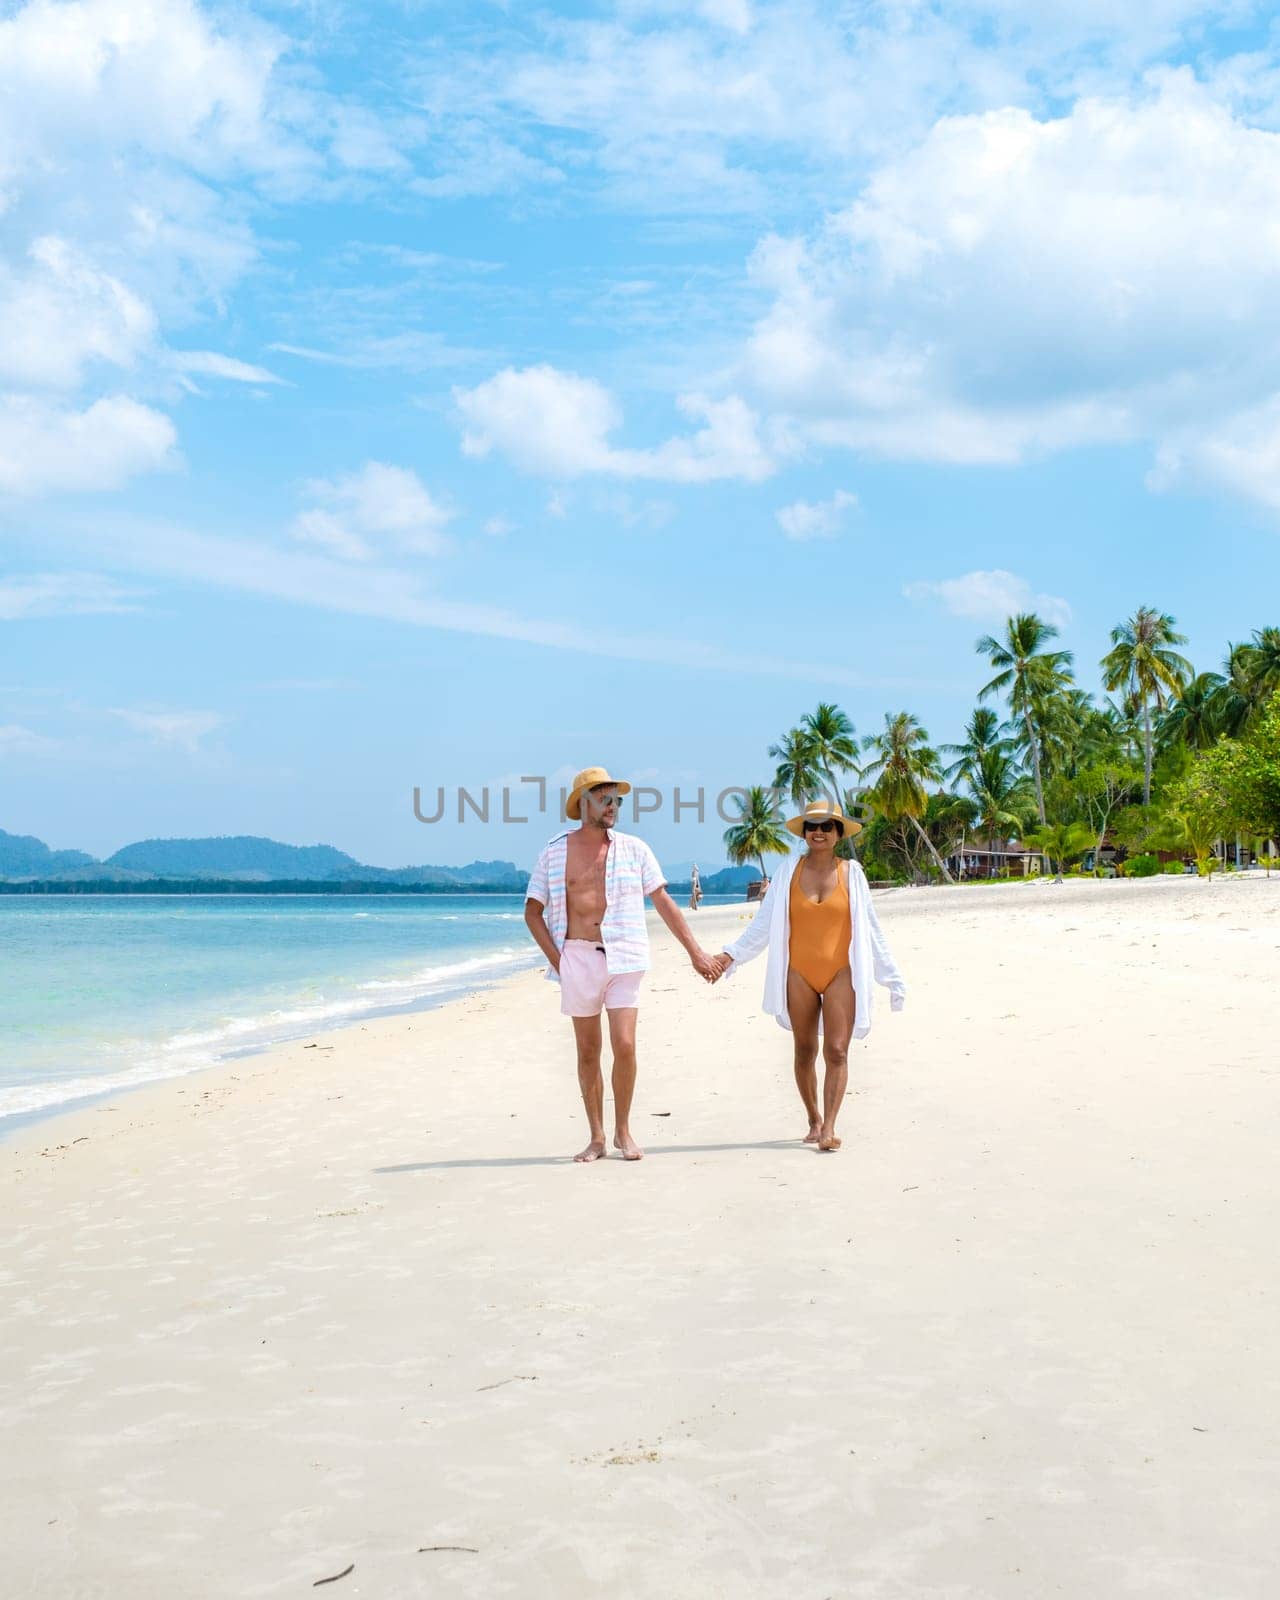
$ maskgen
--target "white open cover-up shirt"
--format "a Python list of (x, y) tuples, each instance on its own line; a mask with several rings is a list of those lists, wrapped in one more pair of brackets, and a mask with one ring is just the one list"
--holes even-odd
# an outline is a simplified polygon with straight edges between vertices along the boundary
[[(789, 963), (790, 891), (793, 876), (803, 855), (793, 854), (778, 867), (767, 892), (751, 924), (736, 941), (721, 946), (734, 960), (724, 976), (731, 978), (739, 966), (767, 950), (763, 1010), (790, 1032), (786, 992)], [(853, 1038), (864, 1038), (871, 1028), (873, 981), (890, 989), (892, 1011), (904, 1006), (906, 985), (890, 953), (874, 907), (870, 888), (860, 862), (848, 861), (851, 919), (850, 969), (857, 1004)]]

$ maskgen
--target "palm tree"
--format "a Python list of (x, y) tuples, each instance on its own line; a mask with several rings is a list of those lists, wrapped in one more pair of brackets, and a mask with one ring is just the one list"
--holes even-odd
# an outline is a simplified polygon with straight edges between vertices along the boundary
[(777, 762), (774, 780), (774, 786), (786, 791), (795, 805), (802, 806), (819, 793), (821, 785), (821, 773), (817, 743), (810, 728), (802, 727), (790, 729), (780, 742), (769, 746), (767, 754)]
[(926, 809), (920, 822), (924, 831), (945, 859), (961, 851), (965, 839), (978, 817), (978, 806), (971, 797), (940, 789), (927, 795)]
[(1204, 672), (1187, 681), (1169, 705), (1158, 725), (1157, 742), (1162, 750), (1179, 743), (1192, 750), (1208, 750), (1215, 744), (1219, 733), (1218, 717), (1219, 697), (1224, 681), (1220, 673)]
[(1028, 844), (1048, 857), (1055, 866), (1054, 883), (1063, 882), (1063, 868), (1068, 862), (1081, 856), (1087, 851), (1093, 842), (1091, 830), (1080, 822), (1059, 822), (1051, 825), (1044, 825), (1027, 839)]
[(1229, 645), (1214, 703), (1215, 716), (1221, 732), (1232, 738), (1239, 738), (1246, 733), (1265, 697), (1260, 691), (1260, 679), (1256, 646), (1248, 643)]
[(801, 721), (801, 728), (811, 736), (814, 764), (828, 782), (832, 799), (838, 796), (838, 774), (848, 770), (857, 771), (857, 743), (854, 725), (848, 716), (833, 703), (820, 703), (814, 712), (806, 714)]
[(978, 828), (987, 837), (989, 861), (988, 876), (993, 876), (996, 835), (1008, 836), (1024, 827), (1028, 812), (1035, 810), (1035, 799), (1030, 780), (1007, 751), (993, 747), (984, 753), (968, 781), (977, 810)]
[(1111, 725), (1115, 739), (1122, 748), (1126, 758), (1137, 762), (1141, 756), (1143, 735), (1140, 706), (1135, 695), (1125, 693), (1118, 702), (1108, 699), (1102, 713)]
[(1157, 709), (1163, 709), (1166, 693), (1176, 694), (1193, 674), (1191, 664), (1172, 647), (1186, 642), (1186, 638), (1175, 630), (1175, 618), (1149, 607), (1140, 607), (1134, 616), (1111, 630), (1112, 648), (1102, 660), (1105, 688), (1110, 691), (1126, 688), (1137, 697), (1142, 713), (1144, 740), (1144, 804), (1150, 804), (1153, 745), (1151, 712), (1153, 701)]
[(945, 880), (950, 884), (954, 881), (946, 865), (919, 822), (927, 806), (926, 783), (940, 781), (938, 755), (928, 744), (928, 734), (911, 714), (904, 711), (893, 715), (886, 713), (884, 730), (863, 739), (863, 749), (875, 753), (875, 758), (862, 768), (863, 778), (874, 780), (870, 797), (889, 820), (910, 822), (928, 849)]
[(1045, 646), (1058, 635), (1058, 629), (1031, 612), (1008, 617), (1003, 641), (988, 634), (977, 641), (976, 651), (987, 656), (998, 674), (978, 693), (982, 700), (992, 693), (1007, 692), (1011, 713), (1022, 722), (1022, 737), (1031, 758), (1039, 818), (1043, 824), (1045, 815), (1040, 735), (1036, 724), (1049, 702), (1070, 683), (1072, 655), (1065, 651), (1046, 651)]
[(982, 758), (989, 750), (997, 749), (1007, 753), (1012, 749), (1012, 741), (1006, 736), (1005, 727), (996, 712), (989, 707), (977, 706), (973, 711), (965, 728), (965, 738), (958, 744), (945, 744), (939, 747), (941, 751), (957, 758), (941, 774), (948, 782), (959, 776), (972, 786), (973, 774), (977, 771)]
[(1273, 693), (1280, 689), (1280, 627), (1271, 626), (1255, 630), (1252, 643), (1251, 673), (1263, 702), (1267, 701)]
[(729, 860), (737, 866), (752, 860), (758, 861), (762, 879), (769, 879), (764, 862), (765, 855), (789, 855), (791, 836), (776, 813), (772, 791), (762, 786), (751, 786), (739, 799), (739, 819), (724, 832), (723, 838)]

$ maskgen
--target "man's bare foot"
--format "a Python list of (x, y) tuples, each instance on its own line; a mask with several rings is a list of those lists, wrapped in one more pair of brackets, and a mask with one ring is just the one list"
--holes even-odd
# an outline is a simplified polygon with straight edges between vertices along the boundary
[(624, 1158), (629, 1161), (642, 1160), (644, 1152), (636, 1143), (629, 1132), (620, 1132), (615, 1135), (613, 1143), (615, 1148), (620, 1151)]
[(606, 1158), (607, 1152), (604, 1136), (591, 1141), (586, 1148), (574, 1156), (574, 1161), (578, 1163), (589, 1163)]
[(808, 1143), (817, 1143), (820, 1137), (821, 1131), (821, 1122), (816, 1120), (811, 1122), (807, 1133), (804, 1137), (803, 1142)]
[(822, 1132), (818, 1140), (818, 1152), (835, 1152), (841, 1148), (842, 1140), (833, 1133)]

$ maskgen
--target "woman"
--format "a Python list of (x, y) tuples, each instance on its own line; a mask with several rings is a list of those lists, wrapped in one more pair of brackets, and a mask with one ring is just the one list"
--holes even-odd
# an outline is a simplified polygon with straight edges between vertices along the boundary
[[(805, 843), (807, 851), (780, 866), (752, 923), (737, 940), (725, 945), (720, 961), (722, 975), (768, 950), (763, 1009), (794, 1035), (794, 1069), (797, 1086), (810, 1122), (805, 1139), (823, 1153), (838, 1150), (842, 1144), (834, 1129), (848, 1085), (847, 1053), (851, 1037), (864, 1038), (871, 1028), (872, 980), (890, 988), (892, 1010), (902, 1009), (906, 986), (888, 950), (863, 870), (857, 861), (838, 861), (834, 850), (839, 839), (862, 828), (831, 801), (815, 801), (785, 826)], [(822, 1107), (817, 1094), (816, 1055), (821, 1034), (825, 1067)]]

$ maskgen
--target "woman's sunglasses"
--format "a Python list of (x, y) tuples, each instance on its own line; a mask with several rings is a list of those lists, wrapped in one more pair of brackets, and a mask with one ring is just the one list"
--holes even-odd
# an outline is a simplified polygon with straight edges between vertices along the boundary
[(832, 819), (820, 821), (804, 821), (803, 828), (805, 832), (818, 831), (825, 833), (832, 831), (838, 826)]

